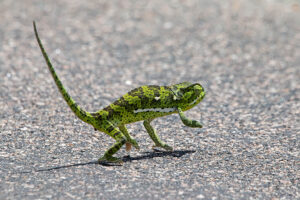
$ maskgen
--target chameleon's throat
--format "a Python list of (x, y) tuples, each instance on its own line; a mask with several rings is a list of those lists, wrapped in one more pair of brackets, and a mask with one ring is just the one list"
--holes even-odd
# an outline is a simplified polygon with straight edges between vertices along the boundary
[(201, 97), (196, 98), (193, 102), (192, 102), (188, 105), (192, 105), (196, 103)]

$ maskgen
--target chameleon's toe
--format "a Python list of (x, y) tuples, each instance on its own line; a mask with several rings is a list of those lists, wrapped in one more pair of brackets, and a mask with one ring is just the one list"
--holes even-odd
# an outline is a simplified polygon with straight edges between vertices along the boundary
[(123, 161), (120, 159), (112, 156), (108, 156), (104, 155), (104, 156), (98, 159), (98, 163), (100, 164), (113, 163), (119, 164), (123, 164)]
[(166, 144), (161, 144), (163, 145), (153, 145), (152, 148), (153, 149), (157, 147), (162, 148), (168, 151), (173, 151), (173, 148), (170, 146)]
[(193, 120), (194, 127), (198, 128), (202, 128), (203, 126), (200, 122), (196, 121)]
[(170, 146), (166, 144), (161, 147), (168, 151), (173, 151), (173, 148)]

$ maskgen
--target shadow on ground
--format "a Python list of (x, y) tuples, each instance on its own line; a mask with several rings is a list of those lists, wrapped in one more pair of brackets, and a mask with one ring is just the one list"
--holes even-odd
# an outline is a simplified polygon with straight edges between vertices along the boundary
[[(124, 163), (129, 162), (131, 162), (135, 160), (142, 160), (149, 159), (157, 157), (169, 157), (167, 156), (176, 157), (181, 157), (186, 154), (194, 153), (197, 151), (193, 150), (179, 150), (170, 152), (162, 151), (154, 149), (154, 152), (142, 152), (143, 155), (135, 157), (127, 156), (123, 157), (122, 160)], [(99, 164), (98, 161), (90, 161), (92, 162), (76, 163), (77, 164), (64, 165), (52, 167), (42, 169), (38, 169), (34, 170), (34, 171), (38, 172), (56, 170), (66, 168), (74, 167), (79, 166), (83, 166), (88, 165), (97, 164), (104, 166), (122, 166), (121, 164), (101, 163)], [(23, 173), (30, 173), (33, 171), (28, 171), (26, 172), (20, 172)]]

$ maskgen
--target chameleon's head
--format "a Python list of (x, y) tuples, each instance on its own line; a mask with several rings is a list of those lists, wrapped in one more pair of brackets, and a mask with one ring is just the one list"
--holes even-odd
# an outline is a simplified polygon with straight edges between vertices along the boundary
[(189, 109), (195, 106), (196, 105), (204, 98), (205, 94), (204, 88), (198, 83), (182, 82), (184, 83), (175, 84), (171, 86), (170, 86), (172, 91), (174, 94), (174, 99), (177, 103), (176, 104), (184, 111)]

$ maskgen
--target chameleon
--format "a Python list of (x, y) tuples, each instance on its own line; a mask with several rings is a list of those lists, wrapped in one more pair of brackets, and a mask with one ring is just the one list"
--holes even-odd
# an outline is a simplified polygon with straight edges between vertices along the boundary
[(147, 85), (138, 87), (130, 91), (106, 107), (95, 112), (89, 112), (80, 107), (69, 94), (60, 80), (43, 46), (38, 33), (35, 22), (33, 21), (34, 32), (40, 49), (50, 72), (59, 91), (70, 108), (78, 118), (94, 127), (94, 129), (105, 133), (115, 139), (115, 143), (105, 151), (104, 155), (98, 159), (98, 163), (123, 163), (122, 159), (113, 156), (122, 146), (126, 144), (126, 150), (129, 152), (132, 146), (138, 150), (141, 149), (140, 148), (136, 140), (131, 136), (126, 127), (126, 124), (128, 124), (143, 120), (143, 124), (147, 132), (155, 145), (152, 147), (158, 147), (172, 152), (173, 148), (161, 140), (150, 123), (156, 118), (170, 115), (175, 113), (179, 114), (180, 118), (184, 125), (195, 128), (202, 128), (202, 124), (196, 120), (192, 120), (186, 117), (183, 112), (192, 108), (198, 104), (205, 96), (204, 88), (198, 83), (184, 82), (167, 86)]

